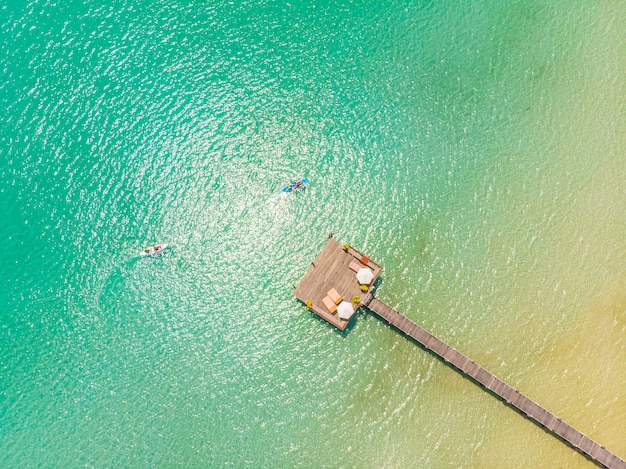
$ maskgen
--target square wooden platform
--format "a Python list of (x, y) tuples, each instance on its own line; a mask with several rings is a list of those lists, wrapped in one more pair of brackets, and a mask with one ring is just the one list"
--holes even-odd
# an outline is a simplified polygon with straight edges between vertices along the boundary
[[(374, 275), (372, 285), (381, 273), (382, 267), (374, 262), (362, 253), (351, 247), (346, 248), (332, 237), (328, 241), (295, 288), (294, 295), (315, 313), (339, 329), (344, 330), (350, 321), (339, 318), (338, 313), (332, 314), (324, 304), (323, 299), (328, 296), (328, 292), (335, 289), (344, 300), (352, 303), (357, 310), (361, 305), (363, 300), (369, 293), (362, 291), (354, 270), (350, 268), (350, 263), (357, 263), (372, 270)], [(355, 297), (359, 298), (358, 303), (353, 303)]]

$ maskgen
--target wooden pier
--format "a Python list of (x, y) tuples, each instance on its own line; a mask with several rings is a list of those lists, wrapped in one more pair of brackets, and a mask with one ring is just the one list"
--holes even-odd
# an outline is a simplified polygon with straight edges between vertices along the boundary
[(484, 368), (442, 341), (397, 311), (374, 297), (371, 291), (363, 292), (355, 276), (355, 263), (370, 268), (377, 278), (382, 268), (354, 248), (340, 245), (331, 237), (328, 242), (294, 290), (294, 295), (315, 313), (343, 331), (351, 319), (344, 320), (337, 317), (336, 313), (331, 313), (332, 305), (329, 301), (324, 302), (331, 289), (346, 295), (358, 296), (358, 301), (353, 302), (355, 307), (364, 306), (395, 328), (413, 339), (470, 378), (495, 394), (522, 413), (565, 441), (574, 448), (608, 469), (626, 469), (626, 461), (591, 439), (495, 376)]
[(501, 398), (515, 408), (589, 457), (609, 469), (626, 469), (626, 462), (611, 452), (519, 392), (473, 361), (430, 333), (395, 310), (369, 294), (364, 300), (364, 306), (394, 327), (418, 342), (425, 348), (431, 351), (472, 379)]

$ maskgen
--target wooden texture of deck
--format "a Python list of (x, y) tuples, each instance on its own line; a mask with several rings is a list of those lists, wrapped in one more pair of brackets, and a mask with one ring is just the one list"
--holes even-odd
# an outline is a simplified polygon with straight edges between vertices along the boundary
[(608, 450), (557, 417), (501, 380), (473, 361), (381, 301), (368, 294), (363, 300), (363, 305), (394, 327), (415, 340), (450, 364), (488, 389), (531, 419), (569, 443), (570, 445), (605, 467), (611, 469), (626, 469), (626, 462)]
[[(368, 294), (362, 291), (356, 277), (355, 271), (350, 268), (350, 262), (356, 262), (373, 270), (374, 275), (373, 284), (380, 274), (382, 267), (368, 259), (366, 263), (361, 262), (364, 254), (350, 246), (347, 250), (331, 236), (304, 276), (296, 286), (293, 293), (301, 301), (306, 304), (309, 302), (311, 311), (318, 315), (339, 329), (344, 330), (351, 320), (342, 320), (337, 313), (331, 314), (321, 301), (333, 287), (347, 302), (352, 302), (353, 297), (357, 296), (361, 299)], [(353, 305), (356, 309), (362, 305), (362, 300)]]

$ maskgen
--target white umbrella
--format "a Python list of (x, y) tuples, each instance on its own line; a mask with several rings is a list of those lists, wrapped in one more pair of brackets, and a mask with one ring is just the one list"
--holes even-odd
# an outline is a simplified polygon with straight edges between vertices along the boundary
[(354, 313), (354, 309), (351, 303), (350, 303), (346, 301), (342, 301), (337, 307), (337, 310), (339, 318), (343, 319), (348, 320), (351, 318)]
[(364, 268), (359, 269), (357, 273), (356, 272), (356, 277), (358, 281), (360, 284), (369, 285), (372, 281), (374, 277), (373, 271), (366, 267), (362, 267)]

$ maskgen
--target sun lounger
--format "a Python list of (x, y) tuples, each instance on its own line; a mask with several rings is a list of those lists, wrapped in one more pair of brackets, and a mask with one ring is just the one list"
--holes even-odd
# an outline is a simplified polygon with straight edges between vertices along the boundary
[(354, 261), (350, 263), (349, 268), (355, 272), (357, 272), (363, 267), (362, 265)]
[(333, 288), (327, 292), (328, 297), (336, 304), (339, 304), (343, 299), (343, 297)]
[(328, 296), (327, 296), (322, 299), (322, 301), (325, 306), (329, 311), (331, 314), (335, 314), (335, 313), (337, 309), (336, 303)]

